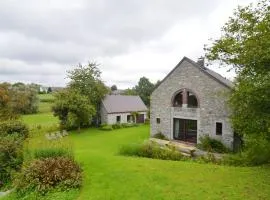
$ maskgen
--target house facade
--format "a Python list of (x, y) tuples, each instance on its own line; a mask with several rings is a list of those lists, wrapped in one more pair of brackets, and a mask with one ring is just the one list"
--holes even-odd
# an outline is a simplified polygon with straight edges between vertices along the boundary
[(106, 97), (102, 100), (100, 112), (101, 118), (101, 123), (104, 124), (129, 123), (144, 123), (146, 118), (147, 118), (147, 108), (139, 96), (135, 96), (115, 95), (106, 95)]
[(234, 134), (228, 117), (230, 113), (226, 104), (227, 96), (233, 85), (230, 81), (221, 76), (215, 72), (205, 67), (202, 60), (195, 62), (185, 56), (179, 63), (160, 83), (155, 89), (151, 96), (150, 113), (151, 132), (151, 136), (161, 133), (171, 140), (180, 140), (194, 143), (198, 143), (201, 136), (208, 135), (215, 139), (222, 141), (227, 147), (232, 148)]

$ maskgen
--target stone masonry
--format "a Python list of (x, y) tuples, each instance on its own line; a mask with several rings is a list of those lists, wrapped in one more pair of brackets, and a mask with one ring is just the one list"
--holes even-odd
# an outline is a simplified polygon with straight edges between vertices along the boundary
[[(229, 116), (229, 111), (226, 105), (226, 96), (230, 90), (229, 86), (223, 83), (217, 78), (208, 73), (204, 72), (205, 68), (197, 64), (193, 61), (185, 57), (182, 60), (164, 80), (156, 87), (151, 96), (151, 105), (150, 107), (151, 117), (150, 121), (151, 125), (151, 136), (152, 136), (160, 132), (170, 139), (173, 139), (173, 119), (176, 118), (197, 120), (197, 144), (199, 141), (200, 136), (207, 135), (223, 142), (227, 147), (232, 148), (233, 142), (233, 133), (228, 116)], [(184, 89), (189, 90), (196, 94), (198, 102), (198, 108), (178, 107), (173, 107), (172, 101), (176, 93)], [(222, 135), (216, 135), (216, 122), (222, 123)], [(157, 123), (157, 118), (160, 118), (160, 123)]]

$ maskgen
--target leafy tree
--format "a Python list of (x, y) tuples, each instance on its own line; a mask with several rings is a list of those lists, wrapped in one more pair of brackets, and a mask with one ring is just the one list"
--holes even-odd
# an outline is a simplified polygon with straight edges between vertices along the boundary
[(262, 139), (270, 141), (270, 56), (270, 0), (260, 0), (256, 6), (251, 4), (245, 7), (238, 7), (234, 14), (225, 25), (222, 29), (223, 34), (220, 38), (214, 41), (210, 46), (206, 46), (206, 56), (211, 61), (219, 61), (223, 64), (229, 65), (237, 71), (237, 76), (230, 100), (230, 104), (233, 112), (232, 117), (233, 126), (237, 133), (244, 136), (246, 138), (254, 140), (254, 142), (246, 142), (246, 144), (251, 145), (256, 144), (255, 140), (264, 138)]
[(127, 95), (134, 96), (138, 95), (135, 89), (136, 88), (129, 88), (124, 91), (124, 95)]
[(52, 93), (52, 88), (50, 87), (48, 87), (47, 93)]
[(52, 108), (55, 116), (58, 116), (60, 120), (62, 125), (68, 128), (78, 128), (79, 131), (81, 127), (82, 126), (86, 126), (90, 124), (91, 122), (92, 117), (95, 115), (96, 111), (94, 106), (90, 104), (89, 105), (89, 101), (88, 97), (81, 94), (77, 91), (73, 89), (69, 88), (68, 89), (59, 91), (55, 95), (55, 100), (54, 104)]
[(117, 86), (116, 85), (112, 85), (111, 87), (111, 91), (113, 91), (117, 90)]
[(149, 79), (145, 77), (144, 77), (140, 78), (140, 79), (138, 83), (135, 87), (135, 89), (136, 93), (140, 96), (144, 103), (148, 106), (150, 105), (150, 96), (154, 89), (154, 87), (155, 85), (149, 81)]
[(68, 72), (68, 76), (71, 80), (69, 84), (69, 87), (75, 90), (76, 90), (81, 94), (87, 96), (91, 104), (95, 106), (96, 106), (97, 109), (101, 101), (108, 92), (108, 88), (106, 87), (102, 81), (100, 76), (101, 72), (98, 68), (96, 63), (93, 63), (89, 62), (88, 65), (84, 66), (80, 64), (73, 70)]
[(11, 104), (11, 98), (9, 90), (10, 84), (6, 83), (2, 83), (1, 85), (0, 83), (0, 119), (1, 121), (8, 120), (12, 119), (17, 117), (17, 116), (13, 111)]

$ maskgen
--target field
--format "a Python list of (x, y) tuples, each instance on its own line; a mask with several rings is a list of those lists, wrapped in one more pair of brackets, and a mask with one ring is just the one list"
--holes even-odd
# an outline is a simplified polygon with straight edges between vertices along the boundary
[[(141, 143), (149, 137), (149, 126), (145, 125), (137, 127), (122, 129), (111, 131), (103, 131), (93, 128), (83, 130), (79, 133), (75, 130), (67, 137), (63, 139), (63, 143), (72, 147), (75, 154), (75, 158), (81, 165), (84, 171), (84, 175), (83, 186), (80, 191), (76, 190), (71, 190), (67, 192), (54, 192), (38, 198), (44, 200), (51, 199), (62, 200), (66, 199), (91, 200), (120, 200), (124, 199), (133, 200), (162, 200), (185, 199), (189, 200), (198, 199), (226, 199), (230, 200), (239, 199), (270, 199), (270, 170), (269, 166), (257, 167), (237, 167), (221, 166), (210, 164), (201, 164), (193, 162), (156, 160), (152, 159), (122, 156), (118, 154), (119, 149), (123, 144), (137, 143)], [(32, 126), (39, 124), (46, 126), (57, 124), (57, 119), (53, 117), (50, 112), (44, 112), (34, 115), (30, 115), (24, 116), (23, 120)], [(29, 141), (29, 149), (37, 148), (49, 142), (44, 138), (44, 133), (39, 133), (36, 129), (36, 133)], [(2, 199), (5, 200), (17, 199), (12, 195)], [(36, 199), (36, 197), (30, 195), (28, 199)]]
[(57, 124), (58, 122), (58, 121), (57, 117), (54, 117), (51, 111), (51, 107), (53, 103), (54, 98), (52, 94), (41, 94), (38, 96), (40, 100), (39, 107), (39, 112), (38, 114), (34, 114), (26, 115), (22, 116), (23, 121), (24, 121), (30, 126), (39, 126), (37, 125), (44, 126), (49, 126), (52, 124)]

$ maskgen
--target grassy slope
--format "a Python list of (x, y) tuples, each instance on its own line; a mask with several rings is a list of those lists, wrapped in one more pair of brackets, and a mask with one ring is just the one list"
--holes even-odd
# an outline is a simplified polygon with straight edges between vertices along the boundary
[[(167, 161), (130, 157), (126, 157), (118, 155), (119, 147), (124, 144), (141, 142), (148, 137), (149, 129), (148, 125), (140, 127), (124, 129), (108, 132), (92, 129), (85, 130), (80, 133), (75, 132), (65, 139), (65, 143), (73, 145), (76, 159), (82, 164), (84, 171), (84, 179), (83, 186), (80, 192), (72, 189), (69, 193), (61, 192), (49, 194), (43, 198), (38, 198), (43, 200), (52, 199), (78, 199), (82, 200), (93, 199), (112, 199), (158, 199), (262, 199), (270, 199), (270, 169), (266, 167), (246, 168), (232, 167), (193, 163), (191, 162)], [(45, 112), (34, 115), (27, 115), (22, 118), (30, 125), (52, 125), (58, 122), (45, 108)], [(37, 148), (47, 142), (42, 134), (38, 134), (30, 140), (30, 148)], [(14, 199), (14, 196), (9, 196), (8, 200)], [(34, 196), (28, 199), (35, 199)]]
[[(23, 121), (25, 121), (28, 125), (33, 126), (41, 125), (42, 126), (49, 126), (53, 124), (57, 124), (58, 122), (58, 118), (53, 116), (52, 112), (51, 111), (52, 102), (43, 102), (41, 101), (39, 104), (39, 112), (38, 114), (34, 114), (26, 115), (22, 116)], [(39, 97), (40, 100), (48, 100), (48, 99), (50, 100), (54, 98), (52, 94), (40, 94)]]
[(123, 129), (110, 132), (104, 132), (93, 129), (86, 130), (79, 134), (73, 134), (70, 139), (73, 141), (75, 153), (77, 160), (82, 163), (85, 171), (84, 182), (80, 195), (78, 199), (157, 199), (270, 199), (270, 172), (269, 168), (258, 167), (256, 168), (245, 168), (221, 166), (194, 163), (190, 162), (165, 161), (142, 158), (126, 157), (118, 155), (118, 149), (122, 144), (134, 142), (141, 142), (148, 137), (148, 126), (144, 126), (137, 128)]

